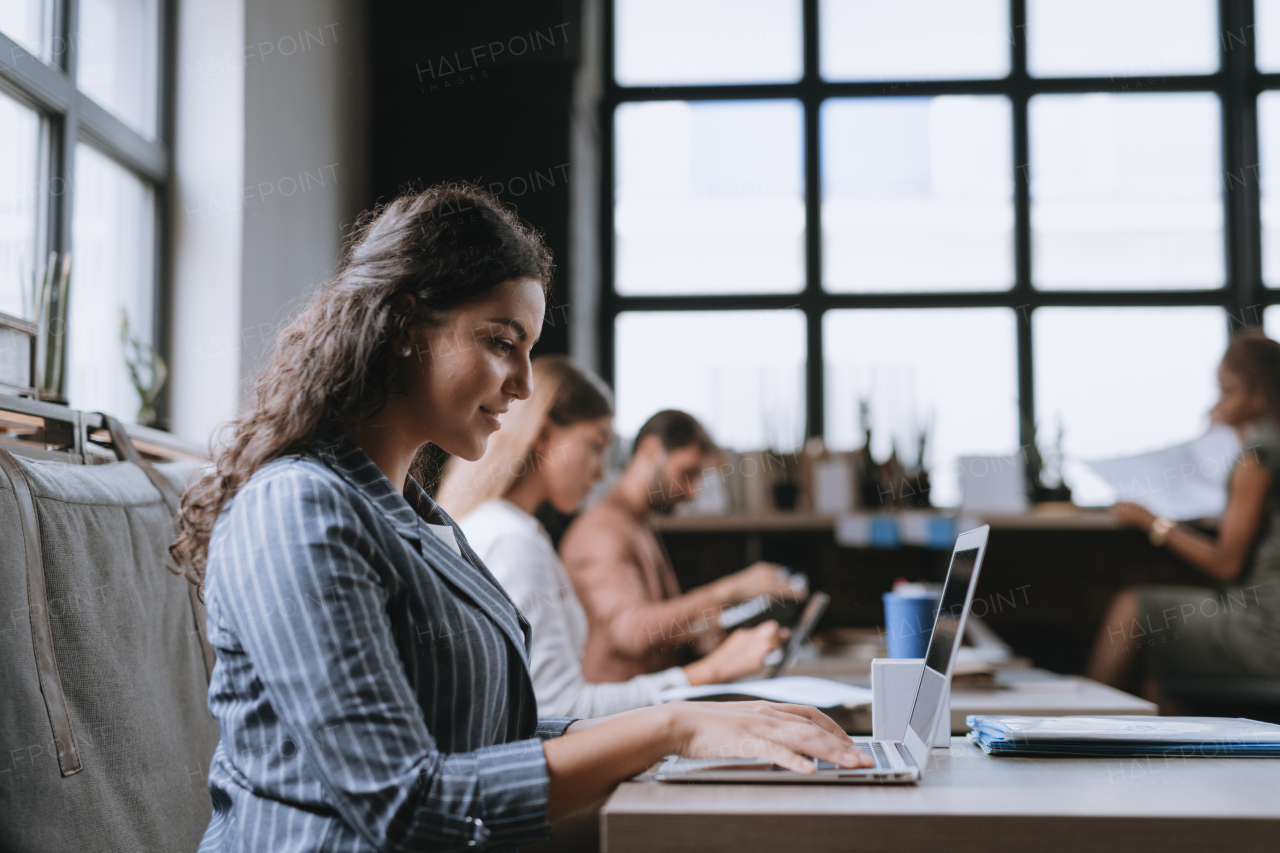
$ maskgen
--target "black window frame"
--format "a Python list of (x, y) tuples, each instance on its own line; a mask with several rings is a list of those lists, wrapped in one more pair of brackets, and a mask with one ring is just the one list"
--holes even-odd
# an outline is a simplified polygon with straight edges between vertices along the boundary
[[(1280, 288), (1267, 289), (1262, 281), (1257, 99), (1263, 91), (1280, 88), (1280, 74), (1263, 74), (1256, 69), (1253, 0), (1218, 0), (1221, 67), (1214, 74), (1147, 77), (1032, 77), (1027, 73), (1026, 0), (1009, 0), (1011, 71), (1002, 79), (871, 82), (830, 82), (819, 73), (819, 0), (802, 0), (803, 76), (797, 83), (624, 87), (615, 82), (615, 0), (604, 2), (603, 84), (600, 121), (601, 157), (600, 238), (602, 289), (598, 319), (599, 363), (602, 376), (613, 384), (616, 316), (625, 311), (801, 309), (807, 324), (805, 437), (822, 435), (826, 427), (822, 316), (832, 309), (1002, 307), (1016, 311), (1019, 441), (1030, 444), (1035, 421), (1032, 315), (1037, 308), (1064, 306), (1097, 307), (1211, 306), (1224, 308), (1230, 329), (1261, 324), (1264, 307), (1280, 302)], [(1039, 290), (1032, 288), (1029, 172), (1028, 103), (1035, 94), (1215, 92), (1221, 100), (1225, 286), (1207, 290)], [(961, 95), (1006, 95), (1013, 109), (1015, 283), (1010, 290), (973, 292), (835, 293), (822, 289), (822, 262), (820, 110), (827, 98)], [(615, 111), (621, 104), (645, 101), (717, 101), (785, 99), (799, 101), (804, 111), (805, 285), (800, 293), (725, 295), (622, 295), (616, 292), (614, 232)]]
[[(47, 62), (0, 30), (0, 91), (36, 111), (42, 119), (42, 195), (38, 208), (43, 237), (35, 260), (39, 265), (53, 251), (60, 257), (73, 250), (72, 226), (76, 184), (75, 167), (76, 144), (85, 142), (150, 185), (153, 189), (155, 205), (151, 340), (155, 349), (168, 359), (171, 348), (168, 318), (172, 303), (169, 271), (174, 82), (175, 0), (157, 0), (155, 139), (149, 138), (78, 89), (76, 82), (79, 0), (53, 0), (51, 37), (56, 48)], [(162, 424), (165, 418), (168, 388), (157, 403)], [(63, 359), (69, 335), (62, 335)]]

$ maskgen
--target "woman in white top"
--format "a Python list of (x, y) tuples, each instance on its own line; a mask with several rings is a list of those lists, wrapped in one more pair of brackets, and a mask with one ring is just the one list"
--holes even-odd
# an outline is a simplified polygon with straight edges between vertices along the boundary
[(547, 532), (533, 514), (544, 500), (563, 513), (575, 513), (595, 482), (603, 477), (603, 457), (613, 440), (611, 394), (601, 381), (562, 356), (546, 356), (532, 361), (533, 391), (529, 400), (514, 402), (483, 458), (474, 463), (449, 461), (437, 500), (459, 522), (469, 542), (532, 625), (532, 649), (530, 667), (540, 715), (598, 717), (659, 703), (658, 693), (666, 688), (728, 681), (758, 669), (766, 655), (780, 644), (781, 635), (776, 621), (734, 632), (710, 654), (690, 664), (616, 683), (589, 683), (584, 679), (581, 664), (588, 631), (588, 620)]

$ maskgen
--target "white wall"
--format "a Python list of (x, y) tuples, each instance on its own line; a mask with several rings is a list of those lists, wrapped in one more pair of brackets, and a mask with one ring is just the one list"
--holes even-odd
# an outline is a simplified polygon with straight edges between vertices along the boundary
[(244, 0), (180, 0), (178, 7), (173, 202), (171, 214), (173, 317), (170, 393), (171, 429), (183, 437), (203, 444), (217, 425), (234, 413), (238, 401), (240, 369), (239, 338), (241, 303), (242, 213), (239, 201), (244, 176), (244, 69), (240, 58), (244, 42)]
[(308, 291), (331, 274), (340, 253), (344, 232), (364, 205), (366, 110), (363, 10), (358, 0), (179, 0), (178, 36), (173, 271), (174, 300), (171, 417), (173, 431), (201, 443), (235, 412), (276, 329)]
[(245, 181), (243, 287), (239, 313), (244, 336), (240, 364), (240, 379), (250, 382), (275, 328), (295, 310), (298, 300), (332, 273), (341, 250), (344, 233), (364, 205), (367, 110), (361, 4), (356, 0), (246, 0)]

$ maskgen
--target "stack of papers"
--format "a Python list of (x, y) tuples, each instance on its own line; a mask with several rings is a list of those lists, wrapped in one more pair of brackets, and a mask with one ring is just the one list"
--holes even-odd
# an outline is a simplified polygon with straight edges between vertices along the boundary
[(1280, 757), (1280, 726), (1241, 718), (1130, 716), (1026, 717), (1022, 716), (968, 716), (965, 721), (971, 728), (968, 737), (989, 755), (1008, 756), (1134, 757), (1139, 756), (1205, 757)]
[(855, 708), (872, 704), (870, 689), (821, 678), (802, 676), (791, 676), (761, 680), (665, 689), (660, 695), (662, 702), (696, 700), (755, 698), (782, 703), (808, 705), (820, 708)]

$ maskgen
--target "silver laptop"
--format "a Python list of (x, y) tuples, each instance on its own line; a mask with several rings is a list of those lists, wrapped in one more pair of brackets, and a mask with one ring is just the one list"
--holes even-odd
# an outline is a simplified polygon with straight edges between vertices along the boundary
[(929, 760), (933, 736), (944, 708), (943, 699), (950, 681), (988, 540), (989, 526), (983, 526), (960, 535), (955, 545), (908, 725), (902, 740), (855, 739), (856, 746), (875, 760), (875, 767), (850, 769), (819, 760), (817, 772), (810, 774), (797, 773), (756, 759), (707, 759), (669, 758), (648, 776), (656, 781), (678, 782), (820, 783), (853, 784), (910, 784), (918, 781)]

